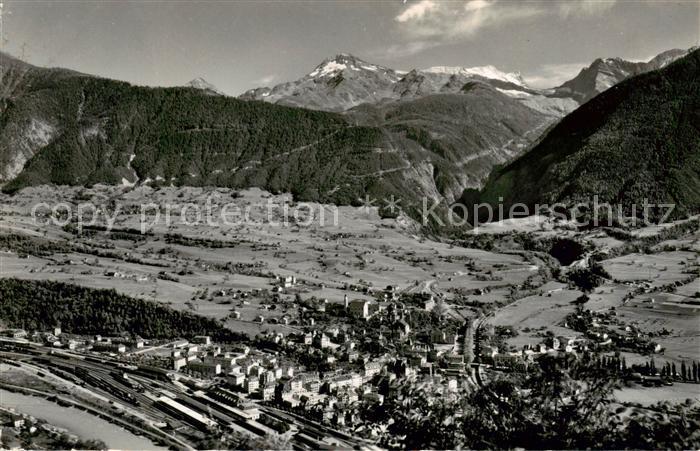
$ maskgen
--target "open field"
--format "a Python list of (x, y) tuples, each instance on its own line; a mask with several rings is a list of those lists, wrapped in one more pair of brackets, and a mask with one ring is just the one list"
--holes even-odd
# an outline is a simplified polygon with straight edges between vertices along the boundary
[[(255, 333), (265, 328), (292, 331), (297, 313), (292, 301), (297, 295), (304, 299), (314, 297), (339, 304), (345, 297), (372, 299), (370, 292), (392, 285), (401, 290), (414, 290), (428, 283), (438, 290), (463, 289), (473, 289), (522, 283), (539, 268), (518, 256), (457, 247), (423, 238), (416, 234), (417, 226), (405, 218), (380, 220), (375, 207), (367, 211), (350, 207), (334, 207), (309, 204), (317, 219), (304, 224), (290, 215), (284, 224), (283, 209), (293, 207), (288, 195), (275, 196), (255, 189), (234, 194), (226, 189), (170, 188), (154, 191), (149, 188), (139, 188), (123, 193), (117, 188), (98, 187), (91, 189), (68, 188), (57, 190), (40, 187), (25, 190), (13, 197), (4, 197), (0, 232), (42, 238), (68, 247), (67, 252), (55, 252), (48, 256), (20, 255), (15, 252), (3, 252), (0, 265), (1, 277), (58, 280), (99, 288), (113, 288), (128, 295), (166, 303), (177, 309), (189, 309), (204, 315), (225, 319), (232, 329)], [(145, 222), (153, 225), (145, 236), (127, 233), (111, 234), (100, 231), (75, 235), (62, 226), (35, 224), (31, 214), (37, 198), (51, 205), (66, 202), (75, 210), (78, 204), (86, 201), (116, 205), (120, 212), (113, 227), (120, 231), (140, 230), (142, 205), (205, 205), (208, 198), (213, 210), (229, 203), (247, 214), (245, 220), (212, 226), (173, 214), (169, 225), (162, 214), (157, 222), (155, 206), (144, 215)], [(273, 294), (277, 277), (296, 276), (297, 284)], [(270, 319), (289, 316), (290, 326), (268, 324)], [(319, 213), (323, 208), (330, 222), (320, 223)], [(240, 316), (239, 320), (229, 317), (235, 310)], [(258, 324), (261, 315), (266, 319), (264, 325)], [(97, 224), (107, 225), (103, 217)]]
[(698, 343), (700, 339), (700, 333), (699, 329), (700, 319), (697, 308), (693, 308), (694, 311), (684, 311), (692, 309), (684, 308), (680, 311), (673, 310), (669, 311), (645, 308), (644, 306), (638, 307), (626, 306), (619, 310), (619, 319), (625, 324), (632, 324), (641, 330), (652, 333), (657, 333), (668, 330), (668, 335), (660, 335), (654, 340), (664, 347), (664, 355), (674, 360), (700, 360), (700, 347)]
[(586, 307), (594, 311), (601, 311), (619, 307), (623, 304), (623, 300), (628, 294), (632, 293), (634, 289), (628, 285), (625, 284), (608, 281), (589, 294), (589, 300), (586, 304)]
[(673, 252), (662, 252), (655, 254), (631, 254), (605, 261), (603, 265), (606, 271), (615, 279), (622, 281), (647, 281), (653, 288), (676, 282), (685, 280), (691, 277), (689, 270), (700, 263), (700, 256), (695, 252), (675, 251)]
[(579, 334), (569, 329), (564, 328), (561, 324), (566, 316), (576, 310), (573, 301), (581, 295), (580, 291), (566, 289), (565, 285), (558, 283), (549, 283), (541, 288), (541, 294), (526, 297), (518, 300), (497, 311), (492, 317), (488, 319), (488, 323), (497, 326), (514, 326), (519, 334), (507, 340), (508, 344), (520, 349), (525, 345), (541, 341), (545, 330), (551, 331), (557, 336), (575, 336)]
[(673, 403), (679, 403), (684, 402), (689, 399), (695, 402), (700, 402), (700, 384), (688, 383), (676, 383), (672, 386), (652, 387), (644, 387), (636, 385), (632, 387), (625, 387), (621, 389), (615, 390), (614, 395), (620, 402), (639, 403), (646, 406), (660, 402), (667, 401)]
[(688, 283), (676, 288), (675, 293), (688, 297), (700, 297), (699, 292), (700, 294), (700, 278), (697, 277)]
[[(544, 256), (522, 251), (499, 252), (465, 248), (420, 235), (419, 225), (406, 218), (381, 219), (376, 209), (307, 204), (302, 209), (287, 195), (275, 195), (256, 189), (234, 192), (228, 189), (196, 188), (128, 189), (98, 186), (91, 189), (35, 187), (1, 198), (0, 235), (18, 236), (46, 246), (0, 250), (0, 277), (63, 281), (98, 288), (113, 288), (122, 293), (220, 319), (228, 328), (254, 335), (268, 329), (286, 333), (303, 330), (306, 326), (300, 319), (297, 301), (313, 298), (341, 304), (344, 298), (374, 299), (390, 284), (400, 293), (431, 293), (457, 305), (448, 313), (459, 320), (477, 315), (481, 306), (487, 308), (486, 324), (513, 327), (518, 333), (504, 342), (514, 349), (541, 342), (547, 331), (564, 338), (582, 335), (564, 326), (564, 318), (576, 308), (574, 301), (584, 293), (548, 276)], [(585, 308), (598, 312), (616, 311), (622, 332), (627, 324), (649, 333), (668, 332), (653, 339), (664, 347), (664, 360), (700, 360), (699, 309), (693, 298), (700, 288), (698, 253), (659, 245), (656, 253), (626, 255), (601, 262), (612, 278), (590, 292)], [(101, 212), (96, 223), (77, 234), (77, 225), (46, 224), (46, 216), (32, 217), (32, 210), (39, 200), (53, 206), (62, 202), (75, 213), (80, 203), (91, 202), (115, 214), (111, 233), (103, 228), (111, 221)], [(601, 232), (576, 232), (567, 226), (529, 220), (489, 227), (496, 233), (529, 231), (542, 238), (557, 236), (585, 240), (598, 248), (611, 249), (624, 243)], [(225, 206), (240, 213), (235, 221), (207, 223), (207, 204), (216, 219)], [(688, 248), (698, 241), (692, 235), (674, 240)], [(279, 278), (294, 277), (297, 281), (284, 288)], [(139, 233), (143, 224), (147, 233)]]

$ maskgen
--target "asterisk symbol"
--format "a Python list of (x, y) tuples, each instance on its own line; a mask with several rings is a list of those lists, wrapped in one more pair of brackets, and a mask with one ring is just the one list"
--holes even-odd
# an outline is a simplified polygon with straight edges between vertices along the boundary
[(364, 210), (365, 213), (370, 213), (372, 208), (374, 207), (374, 202), (377, 200), (372, 198), (368, 195), (366, 195), (364, 199), (358, 199), (358, 201), (363, 205), (359, 206), (360, 210)]
[(401, 199), (395, 199), (395, 195), (391, 195), (390, 200), (385, 199), (386, 208), (390, 210), (392, 213), (396, 210), (399, 210), (399, 205), (401, 201)]

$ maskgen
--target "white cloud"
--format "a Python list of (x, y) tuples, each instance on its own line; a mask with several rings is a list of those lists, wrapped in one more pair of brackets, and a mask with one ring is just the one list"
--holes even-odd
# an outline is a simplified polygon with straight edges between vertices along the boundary
[(472, 0), (467, 2), (464, 6), (465, 11), (474, 11), (485, 8), (491, 5), (491, 4), (492, 3), (487, 0)]
[(498, 25), (546, 13), (546, 9), (530, 4), (518, 4), (509, 1), (487, 0), (474, 0), (458, 2), (450, 1), (436, 2), (429, 0), (424, 0), (411, 4), (395, 18), (401, 29), (408, 37), (433, 38), (438, 38), (443, 41), (453, 40), (472, 35), (480, 29)]
[[(545, 17), (552, 20), (573, 20), (580, 17), (605, 13), (615, 5), (616, 0), (562, 0), (518, 2), (511, 0), (418, 0), (411, 2), (404, 1), (404, 9), (394, 17), (396, 24), (404, 42), (387, 46), (370, 53), (378, 57), (401, 57), (413, 55), (438, 46), (457, 42), (473, 37), (476, 33), (488, 28), (500, 28), (538, 17)], [(556, 73), (534, 75), (533, 77), (550, 77), (557, 80)]]
[(555, 2), (517, 2), (509, 0), (485, 0), (451, 1), (421, 0), (411, 3), (407, 3), (404, 9), (394, 18), (400, 30), (408, 39), (432, 39), (444, 42), (449, 42), (472, 36), (482, 29), (498, 27), (540, 16), (557, 15), (561, 18), (588, 16), (604, 13), (615, 5), (616, 0), (563, 0)]
[(399, 22), (405, 22), (422, 19), (428, 12), (437, 8), (437, 4), (431, 0), (422, 0), (417, 3), (413, 3), (407, 8), (399, 15), (395, 19)]
[(266, 86), (270, 84), (276, 79), (276, 75), (267, 75), (253, 81), (253, 83), (257, 86)]
[(565, 18), (572, 16), (579, 16), (583, 15), (588, 16), (600, 14), (605, 12), (612, 8), (615, 4), (617, 0), (572, 0), (570, 1), (564, 1), (559, 4), (559, 11), (561, 16)]
[(530, 6), (526, 4), (520, 5), (516, 9), (509, 5), (506, 6), (496, 5), (494, 1), (485, 6), (482, 6), (478, 8), (466, 9), (467, 13), (458, 20), (451, 29), (451, 34), (456, 37), (472, 35), (483, 28), (494, 27), (499, 25), (517, 21), (544, 14), (544, 10), (537, 7)]
[(574, 77), (585, 67), (590, 63), (580, 63), (548, 64), (543, 65), (533, 73), (528, 75), (522, 75), (527, 84), (535, 88), (550, 88), (558, 86)]

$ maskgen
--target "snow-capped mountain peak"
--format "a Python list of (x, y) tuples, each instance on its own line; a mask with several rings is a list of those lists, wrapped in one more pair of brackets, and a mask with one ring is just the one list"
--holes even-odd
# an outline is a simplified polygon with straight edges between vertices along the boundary
[(199, 77), (192, 80), (185, 84), (186, 87), (197, 89), (204, 91), (210, 94), (225, 95), (213, 85), (202, 78)]
[(422, 72), (431, 73), (439, 73), (453, 75), (478, 76), (490, 79), (503, 81), (521, 86), (526, 86), (526, 84), (519, 72), (506, 73), (491, 65), (467, 68), (451, 66), (435, 66), (422, 70)]
[(558, 86), (546, 90), (531, 88), (518, 72), (505, 72), (492, 65), (472, 67), (448, 66), (436, 66), (425, 69), (413, 69), (409, 72), (400, 71), (368, 62), (348, 53), (341, 53), (325, 59), (310, 72), (298, 79), (273, 86), (250, 89), (239, 97), (246, 100), (258, 100), (291, 106), (330, 111), (346, 111), (363, 104), (385, 104), (389, 102), (400, 102), (438, 94), (445, 95), (449, 94), (460, 95), (470, 92), (473, 86), (491, 87), (492, 91), (516, 99), (530, 108), (550, 116), (561, 117), (615, 84), (631, 76), (663, 67), (688, 52), (683, 50), (672, 50), (662, 53), (647, 63), (626, 61), (618, 57), (597, 59), (589, 66), (582, 69), (578, 75)]
[(344, 63), (340, 63), (332, 60), (324, 63), (316, 68), (316, 69), (309, 74), (309, 76), (314, 77), (321, 77), (335, 74), (349, 68), (348, 65)]
[(320, 77), (333, 76), (341, 72), (346, 71), (361, 72), (365, 71), (376, 72), (394, 72), (393, 70), (367, 62), (350, 54), (345, 53), (341, 53), (332, 58), (326, 59), (313, 70), (308, 76), (316, 78)]

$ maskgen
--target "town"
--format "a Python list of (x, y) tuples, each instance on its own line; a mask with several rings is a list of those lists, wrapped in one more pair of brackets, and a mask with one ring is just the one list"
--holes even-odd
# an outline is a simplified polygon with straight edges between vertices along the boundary
[[(698, 383), (698, 362), (656, 368), (653, 357), (644, 364), (628, 364), (619, 356), (622, 349), (659, 354), (662, 348), (628, 325), (617, 331), (614, 312), (602, 314), (580, 309), (566, 317), (564, 326), (572, 331), (570, 339), (542, 333), (542, 340), (515, 349), (503, 340), (514, 333), (512, 328), (488, 325), (486, 315), (465, 317), (440, 294), (427, 287), (417, 290), (400, 290), (391, 285), (372, 293), (374, 298), (352, 299), (346, 294), (341, 304), (322, 299), (296, 297), (294, 312), (274, 320), (273, 324), (294, 324), (300, 332), (285, 333), (265, 329), (241, 343), (218, 343), (209, 336), (195, 336), (188, 339), (167, 340), (123, 334), (118, 336), (78, 335), (63, 332), (58, 326), (51, 330), (7, 329), (0, 331), (1, 389), (27, 395), (43, 395), (63, 405), (95, 411), (97, 415), (167, 447), (199, 448), (212, 446), (212, 440), (227, 440), (227, 446), (263, 440), (299, 449), (364, 446), (373, 447), (378, 438), (372, 424), (364, 420), (362, 411), (383, 403), (396, 381), (416, 379), (448, 391), (481, 387), (495, 373), (528, 372), (542, 357), (598, 359), (629, 384), (645, 387)], [(22, 372), (54, 389), (44, 391), (12, 383), (13, 373)], [(277, 305), (285, 291), (295, 291), (296, 277), (276, 277), (274, 294)], [(9, 431), (19, 435), (25, 423), (14, 419)], [(254, 320), (264, 324), (267, 319), (261, 314)]]
[[(456, 401), (488, 390), (503, 379), (520, 385), (554, 359), (564, 368), (576, 363), (592, 367), (605, 380), (623, 382), (612, 393), (614, 403), (649, 416), (658, 401), (694, 406), (698, 398), (698, 356), (691, 332), (697, 320), (698, 265), (696, 219), (636, 239), (595, 231), (572, 232), (557, 225), (517, 223), (469, 236), (439, 242), (415, 236), (409, 222), (340, 206), (341, 224), (324, 226), (291, 224), (280, 228), (259, 221), (268, 193), (253, 189), (234, 194), (219, 189), (219, 199), (235, 198), (241, 208), (252, 207), (251, 222), (220, 229), (181, 225), (160, 226), (143, 235), (137, 230), (138, 204), (165, 197), (195, 202), (210, 194), (211, 189), (134, 189), (126, 199), (115, 229), (36, 226), (26, 214), (38, 192), (6, 199), (2, 225), (8, 232), (0, 236), (4, 277), (0, 289), (12, 302), (2, 304), (0, 387), (8, 420), (2, 436), (4, 446), (30, 446), (67, 437), (37, 426), (38, 418), (49, 422), (52, 431), (65, 428), (83, 440), (104, 438), (110, 447), (141, 449), (155, 446), (188, 449), (401, 447), (390, 432), (402, 390), (413, 387)], [(109, 187), (42, 191), (43, 198), (74, 203), (86, 197), (119, 194)], [(46, 415), (55, 406), (65, 406), (72, 415)], [(291, 202), (286, 195), (271, 196), (278, 203)], [(25, 412), (32, 403), (40, 403), (41, 411)], [(102, 421), (86, 431), (82, 425)], [(562, 257), (562, 249), (577, 251)]]

